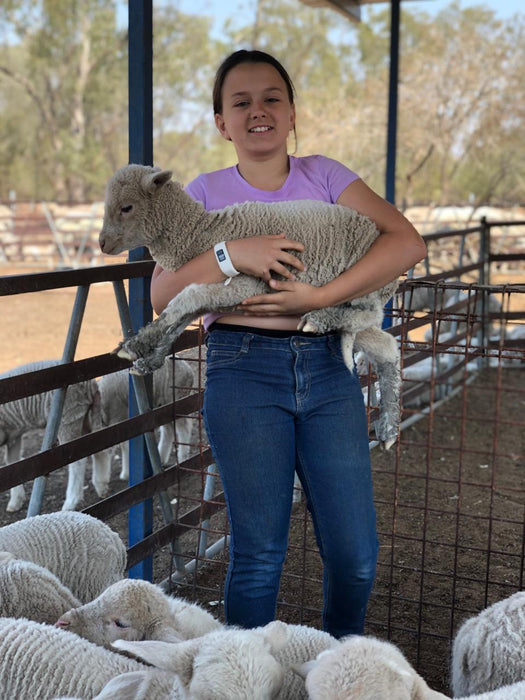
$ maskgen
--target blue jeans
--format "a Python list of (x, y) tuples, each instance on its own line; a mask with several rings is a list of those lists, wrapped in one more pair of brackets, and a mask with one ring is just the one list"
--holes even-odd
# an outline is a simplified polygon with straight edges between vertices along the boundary
[(271, 337), (252, 332), (213, 330), (207, 338), (207, 379), (203, 409), (205, 428), (223, 484), (230, 527), (230, 561), (226, 580), (224, 602), (227, 623), (248, 628), (264, 625), (274, 619), (282, 569), (286, 554), (293, 493), (294, 469), (298, 473), (304, 490), (323, 564), (323, 628), (336, 637), (354, 633), (363, 634), (365, 612), (375, 576), (378, 549), (366, 417), (362, 392), (356, 373), (351, 373), (343, 362), (339, 335)]

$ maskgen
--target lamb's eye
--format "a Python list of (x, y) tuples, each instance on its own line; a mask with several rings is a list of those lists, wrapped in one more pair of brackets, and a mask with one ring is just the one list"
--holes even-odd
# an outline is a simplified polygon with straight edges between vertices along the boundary
[(121, 207), (121, 213), (128, 213), (132, 210), (132, 206), (134, 205), (129, 205)]
[(115, 619), (114, 622), (115, 626), (119, 628), (125, 629), (126, 628), (130, 626), (118, 619)]

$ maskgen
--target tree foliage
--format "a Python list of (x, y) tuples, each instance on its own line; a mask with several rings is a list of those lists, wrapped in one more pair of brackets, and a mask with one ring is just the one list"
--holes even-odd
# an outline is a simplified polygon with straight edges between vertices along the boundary
[[(300, 155), (319, 151), (346, 163), (382, 194), (384, 188), (389, 50), (389, 11), (372, 7), (358, 26), (331, 10), (309, 7), (296, 0), (252, 0), (252, 16), (233, 13), (217, 33), (211, 18), (181, 12), (176, 3), (160, 2), (154, 4), (154, 161), (173, 169), (177, 178), (186, 183), (199, 172), (232, 164), (235, 158), (231, 145), (221, 140), (214, 128), (210, 94), (214, 72), (221, 59), (236, 48), (257, 47), (277, 55), (289, 70), (297, 90), (297, 141), (290, 142), (290, 151)], [(4, 136), (0, 142), (0, 199), (5, 199), (9, 190), (16, 190), (19, 198), (74, 200), (101, 199), (106, 178), (127, 160), (128, 115), (127, 98), (127, 33), (117, 11), (122, 3), (113, 0), (3, 0), (0, 15), (4, 30), (0, 38), (0, 127)], [(525, 161), (522, 135), (525, 84), (521, 77), (525, 47), (523, 14), (504, 23), (483, 6), (463, 9), (456, 1), (435, 15), (411, 11), (408, 3), (402, 8), (397, 177), (397, 204), (421, 202), (517, 202), (525, 200)]]

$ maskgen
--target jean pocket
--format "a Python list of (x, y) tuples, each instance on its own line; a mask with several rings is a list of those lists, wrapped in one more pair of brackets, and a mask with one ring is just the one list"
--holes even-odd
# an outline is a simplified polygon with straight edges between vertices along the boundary
[(213, 348), (208, 348), (207, 355), (207, 368), (210, 369), (235, 363), (240, 358), (243, 353), (241, 349), (224, 348), (217, 347)]

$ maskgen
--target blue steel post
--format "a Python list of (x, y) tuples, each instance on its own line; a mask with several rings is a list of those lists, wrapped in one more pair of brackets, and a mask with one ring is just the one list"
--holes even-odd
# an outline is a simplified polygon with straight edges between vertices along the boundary
[[(152, 0), (129, 0), (129, 27), (128, 56), (129, 92), (129, 162), (149, 165), (153, 165), (153, 112), (152, 87), (153, 83), (152, 58)], [(129, 279), (129, 305), (133, 330), (137, 330), (152, 320), (152, 310), (149, 292), (150, 278)], [(132, 546), (153, 532), (153, 511), (151, 499), (130, 508), (129, 514), (129, 546)], [(152, 474), (151, 465), (143, 436), (131, 439), (129, 452), (130, 466), (129, 480), (131, 485), (139, 482)], [(140, 578), (151, 581), (153, 577), (152, 556), (129, 569), (129, 577)], [(142, 248), (129, 252), (129, 262), (144, 260), (149, 257), (147, 249)], [(134, 393), (130, 384), (130, 416), (138, 414)]]
[[(395, 206), (396, 149), (397, 141), (397, 117), (398, 95), (399, 57), (400, 0), (391, 0), (390, 61), (387, 136), (386, 184), (386, 200)], [(392, 323), (391, 311), (392, 307), (392, 300), (389, 300), (385, 307), (386, 313), (383, 322), (383, 328), (391, 327)]]

